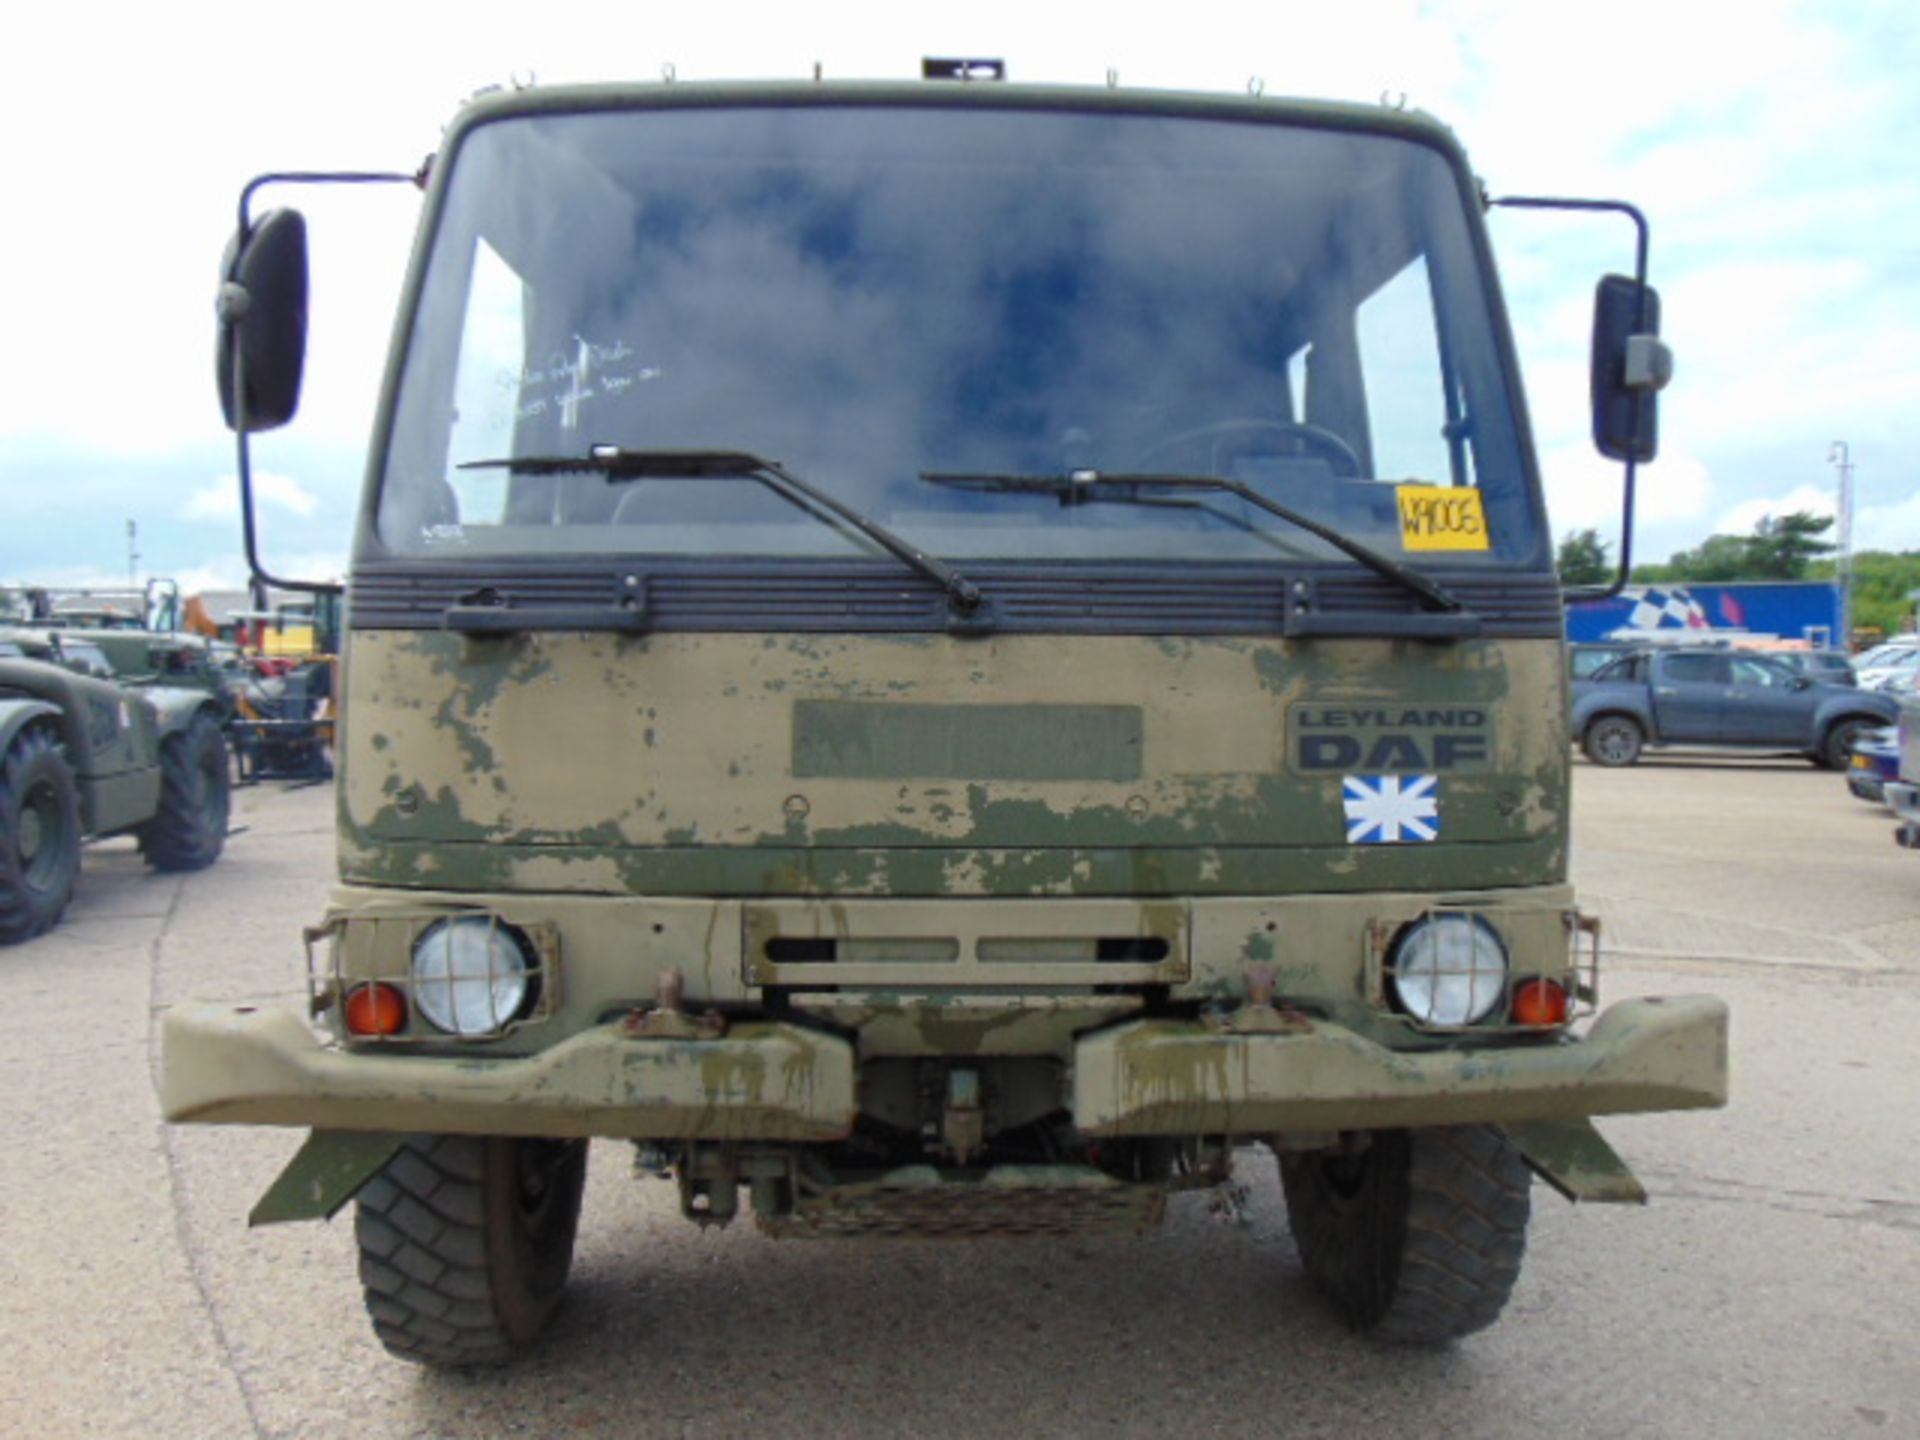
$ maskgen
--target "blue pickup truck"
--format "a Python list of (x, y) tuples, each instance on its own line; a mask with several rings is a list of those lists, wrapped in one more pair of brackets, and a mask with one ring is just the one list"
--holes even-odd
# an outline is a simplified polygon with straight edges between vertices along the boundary
[(1837, 771), (1849, 764), (1853, 742), (1863, 730), (1894, 723), (1898, 704), (1891, 696), (1808, 678), (1765, 654), (1722, 649), (1651, 649), (1626, 656), (1571, 684), (1571, 730), (1589, 759), (1599, 765), (1622, 766), (1636, 762), (1646, 748), (1667, 746), (1729, 748), (1762, 753), (1796, 752)]

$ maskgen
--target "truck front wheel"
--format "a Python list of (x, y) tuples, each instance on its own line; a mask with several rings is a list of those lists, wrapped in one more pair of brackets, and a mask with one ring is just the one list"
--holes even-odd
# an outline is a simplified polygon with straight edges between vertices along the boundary
[(1611, 715), (1598, 718), (1589, 724), (1582, 739), (1582, 747), (1588, 758), (1597, 765), (1613, 767), (1632, 765), (1639, 759), (1644, 742), (1644, 736), (1638, 724), (1625, 716)]
[(1307, 1277), (1351, 1328), (1388, 1343), (1438, 1345), (1480, 1330), (1497, 1319), (1519, 1274), (1530, 1211), (1530, 1174), (1520, 1155), (1500, 1132), (1488, 1126), (1374, 1132), (1364, 1147), (1350, 1153), (1282, 1153), (1281, 1176), (1290, 1223)]
[(487, 1366), (507, 1362), (534, 1342), (557, 1308), (570, 1270), (586, 1171), (587, 1141), (462, 1136), (413, 1136), (358, 1196), (355, 1227), (364, 1297), (377, 1335), (390, 1354), (435, 1367)]
[(139, 846), (148, 864), (161, 871), (193, 871), (211, 865), (223, 848), (230, 815), (230, 775), (228, 751), (219, 726), (210, 713), (202, 709), (183, 730), (166, 738), (160, 747), (161, 789), (158, 810), (139, 830)]
[(72, 769), (58, 745), (42, 730), (30, 730), (22, 734), (0, 759), (0, 945), (28, 940), (54, 926), (70, 900), (79, 867), (81, 828), (77, 783)]

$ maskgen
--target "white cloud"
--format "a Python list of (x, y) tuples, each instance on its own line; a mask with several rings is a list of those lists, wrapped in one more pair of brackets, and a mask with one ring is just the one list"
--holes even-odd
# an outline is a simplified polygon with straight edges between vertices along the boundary
[(1891, 551), (1920, 550), (1920, 492), (1891, 504), (1856, 506), (1853, 531), (1854, 549)]
[[(1920, 550), (1920, 492), (1892, 502), (1862, 503), (1856, 499), (1851, 539), (1854, 552)], [(1807, 483), (1770, 496), (1743, 500), (1722, 512), (1711, 528), (1712, 533), (1740, 535), (1751, 534), (1762, 518), (1804, 511), (1819, 516), (1838, 516), (1837, 482), (1833, 487)], [(1837, 527), (1826, 534), (1829, 541), (1838, 541)]]
[[(1861, 542), (1920, 546), (1920, 303), (1920, 199), (1907, 150), (1920, 117), (1920, 12), (1908, 0), (1828, 6), (1749, 0), (1731, 30), (1724, 8), (1645, 0), (1566, 8), (1492, 0), (1385, 0), (1354, 7), (1278, 7), (1195, 0), (1178, 15), (1112, 12), (1093, 35), (1062, 13), (1006, 0), (920, 9), (836, 0), (802, 9), (753, 0), (726, 12), (556, 0), (536, 13), (481, 7), (450, 28), (444, 10), (346, 0), (294, 22), (227, 0), (195, 7), (206, 46), (172, 46), (173, 12), (112, 1), (40, 16), (41, 65), (25, 67), (0, 97), (0, 126), (30, 136), (61, 114), (60, 144), (13, 146), (13, 187), (57, 213), (96, 214), (98, 176), (113, 176), (106, 202), (116, 214), (165, 217), (130, 242), (124, 225), (14, 227), (0, 286), (13, 343), (0, 348), (0, 439), (28, 437), (76, 456), (110, 451), (134, 468), (226, 439), (211, 384), (215, 268), (246, 176), (307, 165), (411, 169), (470, 90), (530, 70), (543, 82), (655, 76), (670, 61), (683, 79), (807, 76), (818, 59), (830, 78), (912, 76), (921, 53), (1004, 54), (1014, 79), (1099, 85), (1111, 66), (1124, 84), (1236, 91), (1257, 74), (1267, 91), (1371, 101), (1391, 92), (1453, 124), (1493, 192), (1618, 194), (1644, 206), (1653, 222), (1653, 269), (1680, 367), (1661, 414), (1667, 453), (1643, 474), (1639, 553), (1698, 544), (1715, 516), (1744, 515), (1824, 479), (1827, 442), (1846, 435), (1862, 455)], [(1594, 457), (1586, 438), (1585, 341), (1592, 280), (1630, 255), (1623, 223), (1500, 215), (1492, 223), (1528, 381), (1555, 529), (1618, 527), (1619, 470)], [(368, 434), (417, 196), (395, 189), (268, 196), (308, 211), (313, 241), (312, 349), (303, 411), (285, 434), (330, 456), (360, 453)], [(95, 516), (136, 513), (129, 493), (48, 523), (32, 542), (50, 566), (114, 546)], [(351, 476), (286, 458), (307, 483), (260, 500), (304, 521), (344, 510)], [(235, 523), (234, 481), (220, 481), (187, 499), (191, 519)], [(118, 108), (68, 105), (81, 64)], [(296, 34), (303, 63), (291, 69), (251, 63)], [(0, 464), (0, 485), (25, 496), (32, 467)], [(104, 13), (117, 43), (92, 43)]]
[[(1889, 503), (1864, 504), (1856, 500), (1851, 539), (1854, 552), (1920, 550), (1920, 493), (1916, 493)], [(1835, 487), (1824, 488), (1809, 483), (1772, 497), (1745, 500), (1725, 511), (1713, 527), (1715, 533), (1749, 535), (1762, 518), (1803, 511), (1822, 516), (1837, 516), (1837, 481)], [(1827, 533), (1827, 540), (1838, 542), (1837, 527)]]
[(30, 575), (8, 575), (0, 578), (0, 584), (30, 583), (57, 590), (124, 591), (140, 589), (124, 569), (117, 572), (95, 565), (62, 565), (37, 568)]
[[(174, 577), (183, 596), (208, 591), (230, 591), (248, 588), (249, 573), (243, 559), (235, 556), (214, 559), (182, 571)], [(341, 582), (347, 573), (347, 560), (343, 551), (296, 553), (272, 558), (270, 568), (278, 577), (317, 582)]]
[(248, 575), (244, 561), (236, 557), (208, 561), (183, 571), (174, 577), (183, 598), (209, 591), (231, 591), (247, 589)]
[[(213, 558), (178, 570), (170, 575), (183, 597), (206, 591), (233, 591), (248, 588), (248, 572), (244, 559), (236, 555)], [(116, 573), (96, 566), (65, 566), (34, 572), (33, 582), (53, 588), (67, 590), (122, 591), (132, 588), (125, 572)], [(323, 582), (339, 582), (347, 573), (346, 556), (341, 552), (311, 552), (283, 556), (273, 568), (284, 577)]]
[[(1625, 467), (1602, 456), (1587, 439), (1542, 451), (1540, 461), (1548, 495), (1548, 514), (1555, 535), (1596, 527), (1604, 533), (1619, 525)], [(1696, 458), (1669, 447), (1654, 464), (1641, 466), (1634, 487), (1634, 519), (1650, 526), (1696, 522), (1713, 507), (1713, 474)]]
[(1749, 535), (1763, 518), (1780, 516), (1797, 512), (1805, 512), (1820, 516), (1834, 516), (1837, 512), (1837, 498), (1833, 490), (1823, 490), (1811, 485), (1801, 485), (1785, 495), (1774, 498), (1759, 498), (1744, 500), (1725, 512), (1713, 528), (1714, 534)]
[[(192, 494), (182, 507), (181, 518), (237, 525), (240, 513), (237, 477), (228, 476), (213, 481)], [(276, 507), (301, 517), (311, 517), (319, 507), (316, 498), (295, 479), (270, 472), (255, 472), (252, 477), (252, 486), (256, 507)]]

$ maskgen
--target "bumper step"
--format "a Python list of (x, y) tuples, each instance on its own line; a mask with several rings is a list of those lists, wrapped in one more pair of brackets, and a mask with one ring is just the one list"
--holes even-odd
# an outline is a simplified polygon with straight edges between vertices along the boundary
[(1164, 1217), (1168, 1190), (1164, 1183), (1129, 1183), (1088, 1167), (1000, 1165), (975, 1178), (954, 1178), (930, 1166), (906, 1166), (869, 1181), (845, 1182), (801, 1193), (792, 1214), (756, 1217), (760, 1229), (779, 1238), (834, 1239), (888, 1237), (938, 1239), (1084, 1235), (1136, 1235), (1156, 1229)]

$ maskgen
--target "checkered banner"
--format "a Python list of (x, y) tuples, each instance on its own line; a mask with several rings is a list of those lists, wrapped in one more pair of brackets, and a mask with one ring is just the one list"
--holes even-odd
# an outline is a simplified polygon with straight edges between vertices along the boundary
[(1701, 606), (1686, 589), (1648, 588), (1624, 590), (1623, 596), (1633, 602), (1628, 624), (1635, 629), (1670, 628), (1703, 629), (1711, 628), (1711, 623)]
[(1429, 775), (1407, 776), (1403, 775), (1345, 776), (1343, 802), (1347, 826), (1347, 842), (1357, 844), (1419, 843), (1437, 840), (1439, 832), (1437, 776)]

